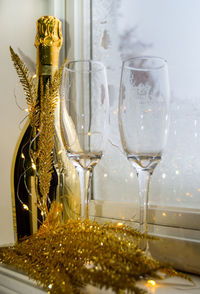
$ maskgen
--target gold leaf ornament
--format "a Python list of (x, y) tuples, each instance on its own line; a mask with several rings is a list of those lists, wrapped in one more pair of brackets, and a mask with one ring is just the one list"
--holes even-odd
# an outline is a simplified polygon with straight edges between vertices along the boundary
[[(55, 131), (54, 122), (54, 111), (56, 106), (57, 100), (56, 92), (55, 91), (55, 87), (50, 87), (50, 81), (48, 81), (45, 90), (45, 94), (42, 88), (41, 91), (41, 117), (40, 121), (41, 121), (39, 138), (38, 149), (38, 165), (39, 183), (40, 191), (42, 199), (42, 208), (46, 217), (48, 213), (47, 201), (48, 203), (48, 196), (50, 185), (52, 170), (53, 157), (52, 154), (54, 146), (54, 135)], [(41, 86), (43, 89), (43, 85), (41, 82)]]
[(36, 87), (34, 83), (34, 80), (32, 76), (29, 72), (27, 67), (24, 63), (14, 51), (11, 46), (9, 47), (10, 51), (12, 60), (17, 73), (21, 84), (23, 88), (27, 103), (28, 107), (30, 123), (33, 128), (38, 122), (39, 116), (38, 109), (35, 108), (36, 98)]

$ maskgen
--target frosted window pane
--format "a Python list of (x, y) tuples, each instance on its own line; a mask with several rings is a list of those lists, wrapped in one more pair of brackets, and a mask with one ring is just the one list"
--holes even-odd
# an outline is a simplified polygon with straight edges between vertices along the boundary
[(156, 168), (152, 178), (150, 190), (150, 202), (157, 205), (200, 208), (200, 84), (200, 59), (199, 55), (200, 49), (200, 20), (199, 16), (200, 4), (199, 0), (193, 0), (191, 5), (191, 0), (170, 0), (166, 1), (152, 0), (93, 0), (93, 17), (92, 21), (93, 33), (93, 58), (104, 62), (108, 70), (108, 75), (110, 99), (110, 135), (105, 156), (96, 168), (95, 198), (100, 200), (115, 201), (138, 201), (138, 185), (135, 172), (123, 154), (120, 141), (117, 120), (117, 112), (121, 61), (129, 57), (144, 55), (160, 56), (168, 60), (171, 90), (171, 122), (168, 143), (162, 161)]

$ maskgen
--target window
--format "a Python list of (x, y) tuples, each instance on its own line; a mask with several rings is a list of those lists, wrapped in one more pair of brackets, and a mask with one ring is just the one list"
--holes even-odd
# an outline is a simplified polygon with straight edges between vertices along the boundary
[[(198, 29), (200, 25), (198, 13), (200, 6), (199, 2), (186, 0), (182, 1), (167, 1), (163, 4), (158, 0), (149, 1), (139, 0), (98, 1), (94, 0), (92, 4), (91, 20), (92, 26), (92, 41), (91, 46), (93, 59), (100, 60), (107, 66), (110, 100), (110, 134), (105, 155), (96, 168), (96, 175), (94, 188), (96, 204), (95, 214), (110, 218), (119, 218), (129, 221), (133, 219), (137, 221), (138, 185), (136, 174), (123, 154), (118, 131), (118, 115), (117, 111), (121, 63), (126, 58), (143, 55), (160, 56), (168, 60), (171, 90), (171, 122), (168, 142), (162, 160), (156, 168), (152, 177), (150, 188), (150, 213), (149, 217), (150, 229), (152, 233), (163, 237), (161, 243), (157, 243), (152, 250), (159, 256), (168, 255), (168, 261), (172, 262), (182, 269), (196, 272), (200, 272), (200, 268), (197, 262), (200, 249), (200, 165), (198, 159), (200, 155), (200, 89), (199, 85), (200, 71), (200, 61), (199, 54), (200, 48), (199, 33)], [(188, 252), (188, 261), (183, 268), (183, 261), (180, 252)]]

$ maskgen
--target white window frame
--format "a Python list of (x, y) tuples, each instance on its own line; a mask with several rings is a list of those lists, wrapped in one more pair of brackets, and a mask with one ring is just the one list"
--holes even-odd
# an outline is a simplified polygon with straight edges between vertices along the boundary
[[(7, 267), (0, 265), (0, 293), (3, 294), (43, 294), (47, 292), (37, 285), (35, 281), (30, 279), (24, 274)], [(162, 281), (158, 281), (159, 286), (154, 289), (156, 294), (163, 293), (164, 289), (165, 293), (172, 294), (178, 293), (183, 290), (187, 291), (187, 294), (194, 294), (198, 292), (200, 287), (200, 278), (195, 276), (191, 276), (194, 283), (193, 285), (189, 282), (179, 278), (173, 278), (166, 280)], [(110, 290), (100, 289), (90, 285), (87, 285), (84, 293), (91, 294), (106, 294), (106, 293), (110, 294), (115, 292)], [(137, 285), (147, 290), (151, 290), (148, 284), (143, 281), (139, 281)]]
[(14, 270), (15, 269), (2, 265), (0, 265), (0, 293), (3, 294), (28, 294), (26, 293), (33, 294), (42, 294), (47, 293), (42, 288), (38, 286), (34, 280), (30, 280), (27, 275), (24, 274)]

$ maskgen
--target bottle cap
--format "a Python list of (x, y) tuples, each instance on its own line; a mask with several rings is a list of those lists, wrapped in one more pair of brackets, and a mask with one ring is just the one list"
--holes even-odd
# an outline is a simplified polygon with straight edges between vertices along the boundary
[(37, 75), (52, 75), (57, 70), (59, 61), (59, 52), (62, 45), (63, 38), (62, 37), (61, 25), (61, 21), (56, 18), (52, 16), (43, 16), (37, 20), (37, 31), (35, 41), (35, 45), (37, 49), (37, 65), (36, 67)]
[(38, 48), (40, 45), (47, 46), (54, 46), (61, 47), (62, 45), (63, 37), (62, 39), (61, 21), (56, 18), (57, 17), (49, 16), (43, 16), (37, 20), (37, 30), (35, 42), (35, 46)]

